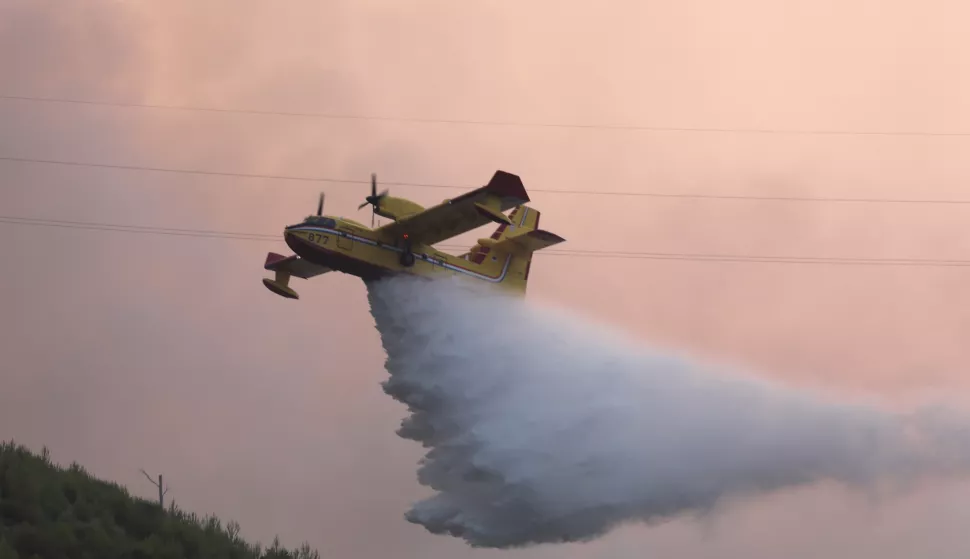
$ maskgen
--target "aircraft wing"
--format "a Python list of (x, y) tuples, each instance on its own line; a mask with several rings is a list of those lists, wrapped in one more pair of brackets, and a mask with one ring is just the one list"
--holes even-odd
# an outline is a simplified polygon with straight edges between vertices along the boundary
[(406, 234), (412, 243), (432, 245), (506, 217), (499, 213), (531, 201), (519, 176), (501, 171), (497, 171), (487, 185), (415, 214), (381, 227), (377, 230), (398, 239)]
[(296, 255), (286, 257), (282, 255), (270, 252), (267, 256), (264, 268), (275, 272), (281, 272), (292, 276), (307, 279), (325, 273), (332, 271), (330, 268), (318, 265), (303, 259)]

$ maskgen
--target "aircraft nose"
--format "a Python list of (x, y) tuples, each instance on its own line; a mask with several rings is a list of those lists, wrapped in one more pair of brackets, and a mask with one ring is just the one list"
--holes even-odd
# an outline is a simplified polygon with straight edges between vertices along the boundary
[(295, 252), (302, 246), (301, 240), (293, 229), (294, 226), (289, 226), (284, 229), (283, 235), (283, 239), (287, 246)]

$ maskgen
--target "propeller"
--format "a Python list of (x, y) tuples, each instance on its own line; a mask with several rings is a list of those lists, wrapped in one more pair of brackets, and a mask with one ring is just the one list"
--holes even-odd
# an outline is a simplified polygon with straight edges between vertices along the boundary
[(378, 194), (376, 188), (376, 173), (372, 173), (371, 178), (371, 195), (365, 198), (365, 202), (359, 205), (358, 210), (359, 210), (369, 204), (372, 205), (372, 229), (374, 226), (375, 209), (380, 205), (380, 200), (388, 194), (387, 188)]
[(324, 192), (321, 192), (319, 198), (316, 215), (318, 216), (322, 216), (323, 206), (324, 206), (325, 194)]

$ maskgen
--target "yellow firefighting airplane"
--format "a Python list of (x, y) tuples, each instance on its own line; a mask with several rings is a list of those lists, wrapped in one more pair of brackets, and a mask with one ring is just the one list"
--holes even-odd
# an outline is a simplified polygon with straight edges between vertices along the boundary
[[(376, 176), (372, 175), (371, 194), (358, 209), (373, 205), (371, 228), (349, 219), (323, 215), (324, 193), (320, 195), (316, 215), (309, 216), (302, 223), (285, 227), (284, 240), (296, 254), (285, 256), (270, 252), (264, 264), (265, 269), (275, 272), (275, 278), (264, 278), (263, 283), (270, 291), (287, 298), (298, 299), (298, 294), (288, 285), (291, 277), (309, 278), (333, 271), (351, 274), (368, 281), (395, 274), (409, 274), (431, 278), (460, 275), (487, 282), (525, 294), (533, 252), (565, 241), (560, 236), (538, 229), (540, 212), (523, 205), (531, 200), (518, 176), (498, 170), (487, 185), (427, 209), (409, 200), (388, 196), (387, 189), (378, 195), (376, 188)], [(469, 252), (458, 256), (438, 252), (433, 245), (484, 225), (490, 221), (500, 224), (490, 238), (479, 239)], [(373, 229), (373, 214), (392, 219), (391, 223)], [(515, 208), (508, 217), (502, 212)]]

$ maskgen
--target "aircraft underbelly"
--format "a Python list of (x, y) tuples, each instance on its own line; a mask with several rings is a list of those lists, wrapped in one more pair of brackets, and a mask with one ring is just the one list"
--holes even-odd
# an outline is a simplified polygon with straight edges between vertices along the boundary
[(338, 237), (333, 249), (323, 247), (302, 237), (290, 236), (286, 241), (289, 247), (302, 258), (316, 264), (328, 267), (337, 271), (368, 279), (385, 275), (389, 270), (365, 260), (358, 258), (353, 255), (354, 248), (352, 239), (346, 239)]

